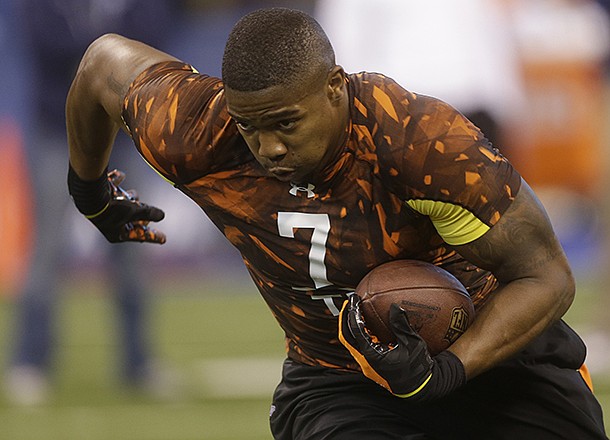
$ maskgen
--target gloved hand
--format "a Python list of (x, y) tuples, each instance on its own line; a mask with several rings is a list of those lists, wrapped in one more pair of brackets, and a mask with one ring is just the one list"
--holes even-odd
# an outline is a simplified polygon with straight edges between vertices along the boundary
[(398, 305), (393, 304), (390, 309), (390, 323), (397, 339), (397, 343), (392, 345), (384, 345), (367, 331), (360, 307), (360, 299), (354, 294), (344, 302), (339, 319), (339, 339), (359, 364), (365, 376), (382, 386), (396, 396), (418, 402), (434, 400), (448, 394), (466, 382), (464, 367), (458, 357), (451, 352), (446, 350), (432, 358), (429, 353), (426, 344), (410, 326), (406, 314)]
[(79, 178), (70, 165), (68, 176), (69, 191), (78, 210), (88, 218), (102, 233), (108, 241), (112, 243), (128, 241), (147, 242), (163, 244), (166, 240), (165, 234), (147, 226), (150, 221), (161, 221), (164, 217), (164, 212), (157, 208), (141, 203), (135, 193), (126, 191), (119, 186), (125, 177), (124, 173), (116, 170), (105, 172), (96, 181), (85, 181)]

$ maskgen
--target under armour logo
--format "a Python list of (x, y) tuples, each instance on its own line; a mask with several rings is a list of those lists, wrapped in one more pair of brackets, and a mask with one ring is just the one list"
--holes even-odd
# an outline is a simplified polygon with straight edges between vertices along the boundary
[(299, 191), (302, 192), (306, 192), (307, 194), (307, 198), (311, 198), (315, 197), (315, 193), (312, 191), (315, 189), (315, 185), (311, 184), (307, 184), (307, 187), (299, 186), (296, 184), (291, 182), (291, 188), (289, 192), (292, 196), (297, 196)]

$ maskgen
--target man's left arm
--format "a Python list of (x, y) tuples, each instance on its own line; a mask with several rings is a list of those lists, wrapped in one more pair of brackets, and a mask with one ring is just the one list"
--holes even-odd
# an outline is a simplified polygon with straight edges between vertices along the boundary
[(565, 313), (573, 300), (575, 290), (574, 281), (569, 265), (544, 209), (529, 186), (524, 181), (514, 201), (498, 222), (483, 235), (472, 242), (453, 247), (464, 257), (481, 268), (490, 270), (501, 283), (477, 313), (475, 320), (463, 335), (448, 349), (431, 358), (424, 342), (410, 326), (407, 318), (398, 306), (393, 305), (389, 316), (398, 343), (391, 346), (375, 343), (369, 336), (359, 303), (359, 299), (354, 295), (344, 304), (339, 323), (339, 339), (359, 363), (365, 375), (398, 396), (416, 401), (426, 401), (439, 398), (462, 386), (465, 382), (517, 353)]
[(466, 259), (480, 267), (491, 271), (501, 284), (479, 311), (473, 324), (449, 349), (462, 361), (467, 377), (472, 378), (517, 353), (550, 325), (560, 319), (570, 307), (575, 295), (575, 284), (567, 258), (553, 230), (549, 219), (542, 205), (528, 185), (523, 181), (520, 190), (512, 204), (496, 225), (481, 237), (470, 243), (454, 247)]

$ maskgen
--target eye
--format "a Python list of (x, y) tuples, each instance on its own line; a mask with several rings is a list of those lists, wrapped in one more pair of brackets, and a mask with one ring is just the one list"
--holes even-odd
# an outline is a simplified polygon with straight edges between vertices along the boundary
[(254, 126), (252, 126), (252, 125), (242, 121), (236, 121), (236, 124), (241, 131), (246, 132), (250, 132), (254, 131)]
[(277, 123), (278, 127), (283, 130), (290, 130), (294, 128), (295, 128), (297, 121), (293, 119), (289, 120), (284, 120)]

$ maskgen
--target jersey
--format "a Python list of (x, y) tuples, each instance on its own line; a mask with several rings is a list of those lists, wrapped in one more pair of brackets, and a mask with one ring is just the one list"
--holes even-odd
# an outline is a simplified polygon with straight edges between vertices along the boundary
[(394, 259), (419, 259), (437, 264), (454, 274), (466, 286), (476, 306), (480, 307), (498, 284), (492, 275), (466, 261), (446, 243), (459, 244), (474, 240), (496, 224), (519, 190), (521, 178), (506, 159), (488, 143), (479, 130), (449, 105), (437, 99), (411, 93), (380, 74), (363, 73), (348, 75), (347, 83), (351, 116), (346, 143), (337, 146), (335, 160), (323, 170), (321, 181), (296, 183), (281, 182), (266, 172), (254, 158), (227, 111), (222, 80), (197, 73), (190, 66), (177, 62), (165, 62), (147, 68), (132, 84), (124, 101), (122, 116), (141, 155), (159, 173), (197, 203), (240, 253), (253, 281), (286, 335), (288, 357), (300, 363), (347, 370), (360, 369), (338, 339), (338, 314), (342, 303), (370, 269)]

